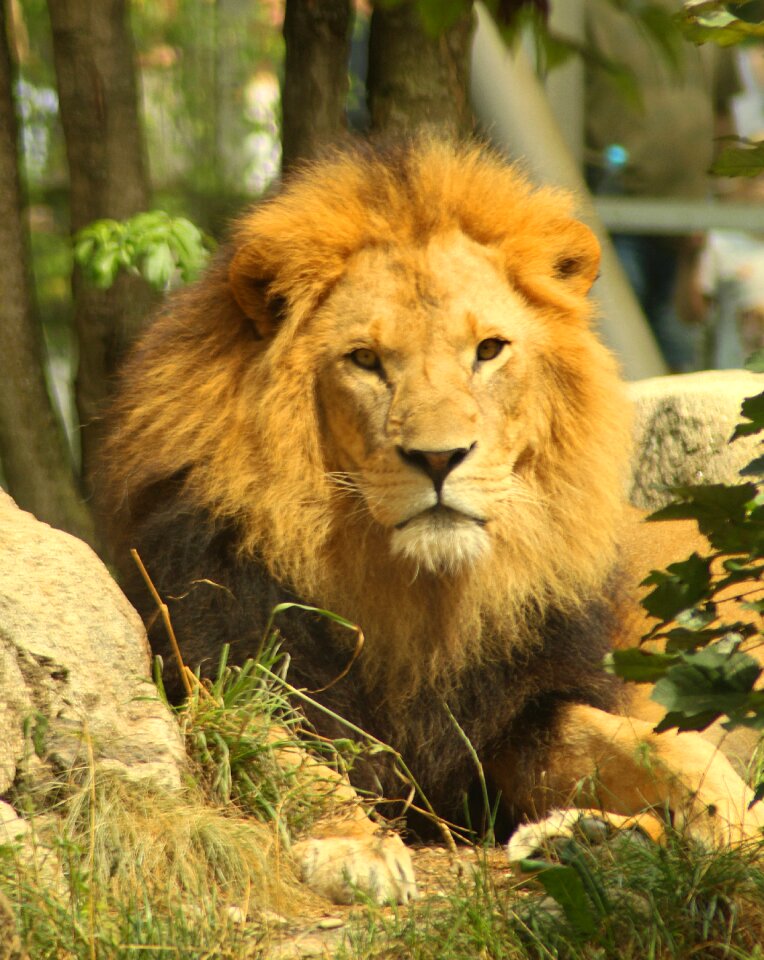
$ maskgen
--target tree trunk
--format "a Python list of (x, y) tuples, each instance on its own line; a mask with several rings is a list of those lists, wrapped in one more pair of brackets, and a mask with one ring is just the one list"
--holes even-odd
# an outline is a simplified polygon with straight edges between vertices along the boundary
[(44, 378), (44, 351), (41, 332), (34, 312), (26, 228), (23, 216), (22, 189), (18, 165), (18, 128), (13, 99), (13, 70), (9, 46), (5, 4), (0, 2), (0, 185), (0, 352), (3, 373), (0, 377), (0, 459), (9, 489), (18, 505), (50, 524), (93, 542), (93, 526), (89, 513), (79, 498), (69, 453), (62, 426), (56, 418)]
[[(70, 174), (70, 204), (72, 233), (99, 218), (124, 219), (150, 206), (139, 114), (134, 51), (125, 0), (48, 0), (60, 107)], [(153, 297), (142, 280), (122, 275), (108, 292), (91, 288), (75, 268), (73, 283), (79, 362), (76, 383), (76, 397), (82, 428), (83, 476), (89, 488), (96, 463), (102, 413), (109, 383), (123, 352), (149, 308)]]
[(395, 135), (405, 135), (429, 129), (441, 135), (458, 138), (470, 134), (474, 128), (468, 93), (470, 45), (473, 27), (473, 11), (468, 8), (451, 27), (435, 37), (426, 31), (413, 3), (408, 1), (394, 6), (381, 5), (374, 8), (371, 23), (367, 86), (372, 131)]
[(283, 169), (287, 169), (297, 160), (313, 156), (322, 145), (340, 140), (346, 135), (346, 103), (348, 91), (348, 62), (352, 23), (351, 0), (287, 0), (284, 24), (284, 34), (286, 47), (284, 83), (282, 97), (283, 124), (282, 129)]

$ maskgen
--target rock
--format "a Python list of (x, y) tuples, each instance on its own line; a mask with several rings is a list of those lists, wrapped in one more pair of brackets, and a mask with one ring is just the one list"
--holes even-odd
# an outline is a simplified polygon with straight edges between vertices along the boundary
[(46, 773), (61, 774), (94, 762), (97, 769), (115, 771), (136, 779), (147, 778), (170, 789), (179, 788), (185, 756), (179, 730), (170, 712), (159, 699), (150, 677), (150, 654), (142, 623), (103, 565), (87, 545), (19, 510), (11, 499), (0, 490), (0, 561), (4, 573), (0, 584), (0, 796), (8, 791), (24, 759), (44, 766)]
[(10, 845), (22, 840), (27, 836), (30, 831), (30, 827), (28, 823), (20, 817), (10, 805), (0, 800), (0, 845)]
[(742, 420), (740, 410), (743, 399), (764, 391), (764, 377), (744, 370), (724, 370), (653, 378), (630, 383), (629, 392), (635, 406), (635, 445), (630, 500), (637, 508), (656, 510), (672, 499), (669, 488), (676, 485), (742, 482), (738, 471), (759, 453), (760, 437), (741, 438), (730, 444), (729, 440), (736, 424)]

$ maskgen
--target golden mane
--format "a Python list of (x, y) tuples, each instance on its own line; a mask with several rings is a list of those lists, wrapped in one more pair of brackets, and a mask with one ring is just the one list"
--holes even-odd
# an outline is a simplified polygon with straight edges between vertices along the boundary
[[(238, 525), (241, 552), (265, 563), (272, 576), (304, 599), (358, 620), (367, 634), (366, 670), (393, 692), (411, 692), (424, 681), (442, 682), (470, 660), (512, 656), (535, 640), (527, 624), (549, 608), (570, 609), (600, 589), (613, 565), (629, 448), (629, 422), (615, 363), (590, 330), (591, 306), (585, 295), (597, 270), (598, 250), (592, 234), (572, 217), (570, 195), (554, 189), (533, 189), (521, 172), (483, 147), (426, 141), (380, 154), (367, 148), (332, 155), (299, 171), (275, 197), (255, 207), (236, 224), (230, 246), (201, 281), (173, 299), (134, 352), (123, 377), (107, 459), (112, 512), (119, 514), (118, 525), (129, 530), (148, 490), (174, 477), (182, 477), (184, 499), (220, 520)], [(356, 252), (368, 247), (418, 248), (435, 236), (456, 230), (501, 253), (509, 278), (533, 306), (548, 343), (548, 354), (531, 398), (539, 440), (513, 506), (500, 518), (498, 542), (488, 561), (447, 581), (390, 562), (380, 531), (367, 521), (353, 523), (354, 497), (327, 474), (315, 389), (319, 351), (311, 319)]]

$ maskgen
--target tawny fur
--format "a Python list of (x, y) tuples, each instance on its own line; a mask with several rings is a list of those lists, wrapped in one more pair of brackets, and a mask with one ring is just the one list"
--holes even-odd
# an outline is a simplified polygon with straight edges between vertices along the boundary
[[(240, 551), (263, 558), (272, 576), (302, 597), (359, 620), (368, 638), (364, 664), (394, 696), (405, 678), (409, 694), (425, 679), (438, 682), (455, 675), (467, 660), (510, 655), (535, 636), (523, 624), (531, 609), (573, 608), (599, 586), (613, 565), (628, 448), (629, 420), (614, 362), (589, 330), (591, 306), (585, 295), (598, 267), (598, 247), (588, 230), (572, 218), (570, 196), (554, 189), (534, 189), (520, 172), (479, 147), (430, 143), (384, 156), (364, 152), (336, 156), (297, 175), (276, 198), (252, 210), (235, 228), (231, 250), (196, 288), (176, 298), (136, 352), (123, 381), (109, 457), (109, 488), (120, 526), (129, 529), (145, 489), (185, 470), (183, 496), (216, 516), (237, 522)], [(508, 279), (532, 307), (546, 353), (539, 358), (525, 412), (534, 442), (515, 495), (493, 521), (494, 549), (478, 570), (463, 569), (448, 579), (419, 575), (411, 564), (391, 561), (380, 532), (357, 507), (357, 497), (327, 472), (328, 451), (319, 424), (314, 389), (325, 346), (310, 321), (359, 250), (390, 247), (413, 272), (420, 252), (432, 239), (456, 230), (499, 253)], [(272, 326), (268, 305), (283, 299), (281, 322)]]
[[(625, 705), (617, 683), (600, 668), (611, 644), (634, 638), (634, 570), (626, 570), (619, 537), (635, 542), (633, 521), (623, 528), (630, 422), (615, 362), (595, 336), (587, 293), (598, 271), (599, 247), (591, 232), (573, 218), (567, 193), (531, 187), (521, 172), (479, 146), (423, 141), (383, 153), (362, 147), (304, 168), (278, 194), (241, 218), (230, 242), (201, 281), (172, 298), (138, 344), (123, 373), (111, 416), (102, 497), (129, 595), (150, 619), (153, 605), (132, 570), (126, 548), (135, 546), (168, 604), (187, 663), (214, 671), (225, 642), (235, 663), (258, 652), (273, 604), (293, 599), (335, 611), (361, 626), (367, 642), (350, 668), (355, 637), (319, 617), (292, 612), (278, 619), (292, 683), (316, 692), (317, 701), (397, 749), (438, 812), (459, 818), (477, 772), (465, 734), (515, 817), (570, 799), (577, 782), (603, 769), (612, 794), (628, 780), (630, 801), (645, 795), (693, 811), (697, 795), (739, 839), (757, 828), (744, 825), (747, 790), (699, 738), (652, 741), (649, 725), (609, 715)], [(395, 800), (409, 793), (384, 753), (352, 770), (353, 782)], [(163, 627), (150, 625), (151, 645), (166, 658), (166, 684), (178, 691)], [(641, 743), (663, 764), (657, 784), (634, 761)], [(348, 733), (317, 709), (308, 718), (326, 738)], [(426, 453), (453, 466), (446, 477), (431, 476)]]

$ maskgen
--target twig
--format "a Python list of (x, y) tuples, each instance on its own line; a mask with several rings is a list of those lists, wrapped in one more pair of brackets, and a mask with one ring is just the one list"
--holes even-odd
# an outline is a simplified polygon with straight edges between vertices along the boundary
[(190, 699), (192, 695), (192, 688), (188, 676), (187, 669), (184, 663), (172, 624), (168, 608), (160, 596), (139, 555), (135, 548), (131, 548), (130, 552), (149, 590), (160, 613), (170, 641), (187, 697)]
[(490, 842), (494, 842), (493, 825), (491, 821), (491, 806), (483, 766), (475, 749), (468, 736), (455, 717), (444, 699), (441, 702), (449, 718), (453, 724), (459, 736), (464, 743), (473, 761), (476, 768), (480, 784), (486, 815), (489, 819), (488, 831), (488, 838)]
[(97, 960), (97, 952), (95, 938), (95, 925), (96, 915), (94, 874), (95, 870), (96, 816), (97, 798), (95, 776), (95, 761), (92, 741), (87, 728), (83, 731), (88, 757), (88, 763), (90, 776), (89, 793), (90, 804), (89, 817), (88, 856), (89, 877), (88, 898), (89, 944), (89, 951), (91, 960)]

